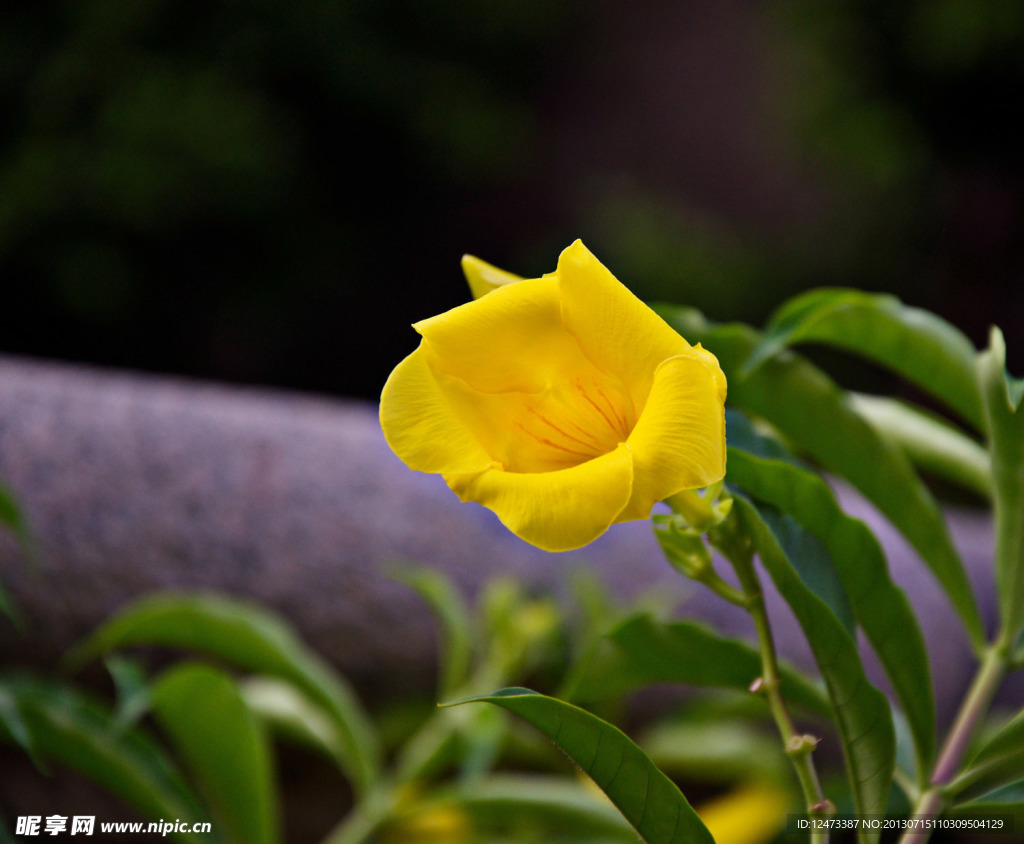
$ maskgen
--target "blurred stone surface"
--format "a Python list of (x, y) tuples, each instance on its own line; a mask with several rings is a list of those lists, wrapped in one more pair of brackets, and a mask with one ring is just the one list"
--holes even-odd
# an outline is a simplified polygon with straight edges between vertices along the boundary
[(513, 537), (482, 507), (460, 505), (440, 478), (411, 472), (389, 451), (380, 432), (375, 409), (367, 404), (24, 360), (0, 360), (0, 480), (21, 503), (35, 541), (37, 568), (27, 565), (11, 536), (3, 535), (0, 548), (5, 584), (26, 613), (29, 629), (25, 638), (3, 623), (0, 644), (4, 660), (48, 665), (123, 603), (156, 589), (205, 589), (245, 596), (283, 613), (320, 652), (364, 685), (429, 683), (433, 649), (431, 626), (420, 602), (409, 589), (392, 581), (388, 573), (403, 563), (423, 563), (445, 572), (471, 594), (491, 576), (506, 574), (556, 589), (570, 566), (596, 561), (617, 592), (628, 596), (664, 573), (647, 525), (637, 524), (613, 532), (582, 552), (548, 556)]
[[(395, 566), (412, 561), (440, 569), (470, 594), (495, 575), (512, 575), (538, 588), (564, 593), (568, 572), (586, 566), (596, 569), (622, 600), (656, 586), (688, 597), (682, 609), (738, 636), (750, 632), (745, 619), (719, 599), (683, 585), (662, 560), (647, 523), (622, 524), (585, 549), (556, 556), (539, 551), (514, 538), (483, 507), (460, 504), (439, 478), (409, 471), (386, 447), (372, 405), (315, 396), (198, 382), (0, 356), (0, 481), (20, 501), (34, 538), (37, 565), (28, 565), (10, 534), (0, 532), (2, 580), (27, 617), (27, 630), (21, 635), (5, 619), (0, 624), (1, 663), (47, 667), (124, 603), (158, 589), (212, 590), (250, 598), (284, 615), (308, 642), (373, 698), (430, 687), (434, 658), (433, 629), (425, 608), (411, 591), (388, 577)], [(847, 508), (871, 522), (887, 549), (894, 578), (904, 586), (921, 615), (939, 688), (940, 714), (948, 716), (971, 672), (970, 655), (940, 591), (900, 537), (859, 498), (840, 490)], [(984, 516), (952, 511), (952, 528), (974, 578), (988, 618), (993, 610), (991, 579), (986, 572), (992, 541)], [(808, 652), (786, 608), (771, 596), (781, 650), (802, 663)]]

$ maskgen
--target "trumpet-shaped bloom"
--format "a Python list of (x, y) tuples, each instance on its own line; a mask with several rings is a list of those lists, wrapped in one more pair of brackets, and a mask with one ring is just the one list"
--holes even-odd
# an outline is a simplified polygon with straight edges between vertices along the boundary
[(381, 427), (391, 448), (411, 469), (440, 474), (462, 501), (475, 501), (493, 510), (510, 530), (531, 544), (554, 552), (578, 548), (600, 536), (612, 523), (648, 517), (654, 504), (684, 490), (703, 487), (722, 479), (725, 471), (724, 376), (715, 357), (698, 345), (693, 347), (624, 287), (578, 240), (561, 254), (556, 271), (540, 279), (521, 279), (470, 258), (466, 275), (483, 267), (493, 283), (481, 298), (415, 324), (421, 345), (394, 369), (384, 388), (380, 408)]

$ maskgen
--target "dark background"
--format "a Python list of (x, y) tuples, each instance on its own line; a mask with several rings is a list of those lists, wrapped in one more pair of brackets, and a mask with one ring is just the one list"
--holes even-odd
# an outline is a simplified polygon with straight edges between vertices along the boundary
[(714, 318), (760, 322), (786, 297), (809, 286), (840, 285), (892, 292), (950, 318), (981, 344), (992, 321), (1004, 326), (1016, 375), (1024, 368), (1019, 327), (1024, 319), (1024, 129), (1024, 5), (1017, 0), (937, 0), (899, 3), (706, 0), (633, 4), (576, 0), (308, 0), (233, 2), (226, 0), (67, 0), (3, 6), (0, 22), (0, 350), (375, 398), (392, 366), (417, 343), (409, 323), (465, 301), (459, 258), (464, 251), (529, 276), (553, 269), (559, 251), (579, 236), (639, 296), (697, 305)]

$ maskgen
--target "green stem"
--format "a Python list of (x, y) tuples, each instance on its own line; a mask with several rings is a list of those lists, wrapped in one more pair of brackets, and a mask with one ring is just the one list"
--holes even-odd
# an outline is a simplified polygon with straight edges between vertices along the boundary
[[(753, 553), (748, 543), (723, 526), (709, 533), (709, 538), (715, 546), (732, 564), (742, 589), (746, 608), (754, 623), (761, 660), (762, 675), (752, 689), (766, 697), (787, 755), (791, 761), (802, 791), (808, 815), (814, 818), (827, 818), (834, 812), (834, 807), (824, 796), (812, 757), (818, 739), (798, 732), (781, 695), (781, 677), (771, 628), (760, 582), (753, 564)], [(813, 844), (828, 844), (827, 830), (812, 830), (810, 839)]]
[(759, 690), (765, 694), (771, 711), (798, 778), (810, 813), (821, 814), (824, 808), (825, 800), (811, 755), (817, 740), (799, 733), (788, 711), (781, 693), (781, 678), (774, 649), (773, 640), (762, 595), (758, 593), (749, 597), (748, 609), (753, 619), (757, 633), (762, 661), (762, 675)]
[(396, 797), (394, 790), (388, 785), (382, 784), (371, 790), (339, 824), (331, 830), (321, 844), (363, 844), (368, 841), (378, 828), (389, 816), (394, 808)]
[[(933, 770), (929, 787), (920, 796), (912, 812), (914, 816), (935, 816), (945, 808), (945, 787), (955, 779), (968, 746), (976, 728), (989, 709), (993, 698), (1008, 670), (1010, 662), (1008, 639), (1004, 634), (985, 651), (979, 668), (967, 693)], [(912, 844), (925, 841), (930, 837), (931, 829), (910, 829), (900, 839), (899, 844)]]
[[(404, 745), (404, 750), (395, 763), (393, 773), (370, 789), (363, 798), (358, 799), (354, 808), (323, 840), (321, 844), (365, 844), (382, 824), (389, 819), (410, 785), (428, 779), (437, 763), (437, 757), (457, 732), (459, 722), (467, 716), (458, 710), (444, 709), (435, 712)], [(454, 698), (468, 696), (478, 690), (491, 690), (507, 683), (507, 671), (486, 662), (463, 686), (453, 693)]]

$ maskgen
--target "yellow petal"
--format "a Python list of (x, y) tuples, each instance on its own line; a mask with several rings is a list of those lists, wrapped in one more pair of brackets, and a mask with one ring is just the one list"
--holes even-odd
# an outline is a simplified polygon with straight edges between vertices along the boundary
[(717, 361), (708, 353), (691, 353), (664, 360), (657, 368), (647, 403), (627, 441), (634, 454), (634, 483), (631, 501), (619, 521), (647, 518), (654, 504), (682, 490), (704, 487), (721, 479), (725, 472), (725, 429), (723, 397), (719, 387)]
[(505, 271), (486, 262), (474, 256), (468, 254), (463, 256), (461, 263), (462, 268), (474, 299), (478, 299), (498, 288), (505, 285), (521, 281), (522, 277)]
[(640, 411), (650, 389), (654, 371), (662, 360), (690, 352), (690, 346), (682, 337), (616, 279), (578, 239), (561, 254), (556, 272), (561, 292), (563, 321), (567, 329), (574, 334), (587, 357), (600, 369), (615, 376), (628, 386), (635, 406)]
[(727, 381), (716, 356), (704, 349), (700, 342), (693, 347), (694, 354), (704, 360), (713, 371), (720, 398), (724, 404), (727, 394)]
[(389, 446), (410, 468), (425, 472), (480, 472), (493, 462), (477, 440), (453, 413), (428, 367), (421, 347), (404, 359), (391, 374), (383, 389), (380, 405), (380, 423)]
[(629, 447), (622, 443), (614, 451), (573, 467), (552, 472), (534, 473), (514, 473), (493, 469), (472, 475), (446, 474), (445, 480), (462, 501), (475, 501), (491, 509), (512, 532), (529, 543), (549, 551), (564, 551), (582, 547), (602, 534), (615, 520), (630, 498), (633, 472), (632, 457)]
[(540, 392), (564, 369), (566, 360), (585, 360), (574, 338), (562, 328), (557, 283), (554, 279), (531, 279), (498, 288), (486, 296), (415, 324), (414, 328), (424, 337), (424, 350), (431, 368), (462, 379), (472, 387), (483, 392), (511, 391)]
[(697, 812), (718, 844), (766, 844), (775, 840), (785, 826), (788, 812), (792, 811), (792, 800), (787, 793), (776, 787), (766, 784), (750, 784), (698, 807)]
[[(629, 434), (625, 426), (627, 409), (617, 410), (628, 400), (607, 385), (598, 392), (599, 385), (590, 385), (590, 390), (597, 399), (608, 404), (591, 406), (575, 383), (555, 385), (543, 391), (527, 393), (512, 391), (490, 393), (472, 389), (463, 380), (441, 372), (434, 372), (436, 380), (452, 412), (475, 437), (488, 454), (507, 471), (521, 473), (557, 471), (586, 461), (613, 450)], [(621, 429), (610, 427), (606, 420), (614, 422), (620, 418), (625, 422)]]

